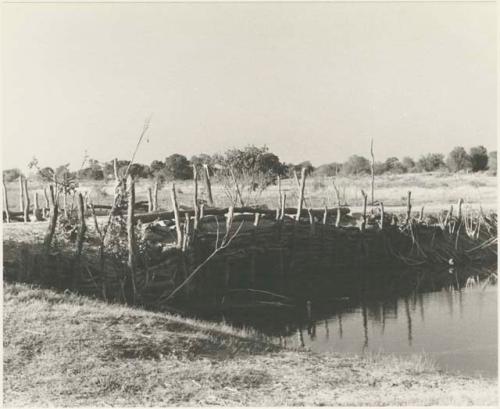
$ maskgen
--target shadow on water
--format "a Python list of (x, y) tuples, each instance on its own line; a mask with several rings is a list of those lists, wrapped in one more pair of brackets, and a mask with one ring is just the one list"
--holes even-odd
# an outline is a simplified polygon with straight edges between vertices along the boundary
[[(439, 271), (423, 270), (398, 270), (350, 271), (327, 278), (321, 275), (297, 278), (293, 280), (262, 280), (257, 282), (260, 288), (285, 295), (294, 300), (292, 307), (238, 308), (237, 303), (221, 311), (199, 314), (204, 318), (223, 320), (239, 327), (252, 327), (269, 336), (278, 338), (287, 346), (306, 347), (314, 351), (357, 354), (372, 353), (388, 353), (403, 356), (423, 353), (436, 361), (442, 369), (474, 375), (497, 376), (497, 296), (496, 287), (491, 270), (485, 269), (463, 270), (447, 268)], [(248, 307), (250, 300), (243, 302)]]

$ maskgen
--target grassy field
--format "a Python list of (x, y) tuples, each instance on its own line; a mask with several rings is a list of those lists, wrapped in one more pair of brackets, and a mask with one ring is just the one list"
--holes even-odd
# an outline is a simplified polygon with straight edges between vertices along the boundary
[(254, 406), (299, 405), (494, 405), (498, 402), (496, 381), (440, 373), (431, 363), (421, 356), (406, 360), (380, 356), (364, 358), (312, 353), (306, 351), (283, 349), (248, 331), (239, 331), (220, 324), (213, 324), (109, 304), (67, 293), (62, 294), (21, 284), (4, 284), (4, 404), (10, 406), (72, 406), (76, 405), (99, 406), (110, 405), (131, 406), (174, 405), (250, 405)]
[[(462, 197), (466, 202), (476, 207), (480, 204), (486, 209), (497, 209), (497, 178), (483, 173), (469, 174), (429, 173), (385, 175), (376, 177), (375, 186), (375, 200), (382, 201), (387, 208), (397, 208), (405, 205), (408, 190), (412, 190), (412, 203), (416, 212), (424, 205), (428, 210), (442, 210), (457, 202)], [(331, 177), (312, 177), (307, 179), (305, 193), (307, 204), (313, 207), (334, 207), (337, 203)], [(359, 177), (338, 177), (334, 179), (339, 190), (342, 202), (357, 209), (362, 203), (361, 189), (370, 194), (371, 177), (367, 176)], [(102, 182), (80, 182), (80, 190), (88, 192), (92, 201), (99, 204), (111, 204), (114, 184)], [(277, 186), (270, 186), (260, 194), (243, 191), (245, 205), (264, 204), (271, 208), (278, 207), (279, 197)], [(191, 207), (193, 198), (193, 181), (176, 181), (180, 204)], [(282, 190), (287, 196), (287, 206), (294, 208), (298, 199), (296, 183), (293, 179), (282, 180)], [(212, 188), (216, 206), (229, 206), (231, 203), (222, 185), (214, 182)], [(9, 205), (12, 210), (19, 210), (19, 195), (17, 183), (11, 183), (7, 185)], [(159, 206), (163, 209), (171, 209), (170, 190), (171, 184), (167, 183), (159, 192)], [(137, 183), (136, 200), (147, 200), (147, 188), (153, 185), (153, 181), (141, 180)], [(40, 205), (44, 203), (43, 186), (39, 183), (31, 183), (29, 188), (31, 197), (36, 190), (39, 194)], [(206, 193), (201, 182), (199, 198), (206, 199)]]

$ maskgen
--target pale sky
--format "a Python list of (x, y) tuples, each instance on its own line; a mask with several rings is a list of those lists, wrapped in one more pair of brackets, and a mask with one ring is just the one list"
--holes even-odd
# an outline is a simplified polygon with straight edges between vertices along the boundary
[(369, 138), (374, 137), (376, 158), (382, 160), (389, 156), (418, 156), (429, 151), (447, 153), (455, 146), (485, 145), (489, 150), (496, 149), (496, 3), (411, 3), (303, 3), (37, 4), (4, 4), (2, 29), (3, 53), (3, 168), (24, 167), (34, 155), (43, 166), (69, 163), (78, 167), (85, 152), (99, 160), (130, 157), (145, 119), (152, 114), (148, 143), (142, 145), (136, 160), (145, 164), (177, 152), (189, 156), (203, 152), (212, 154), (248, 144), (266, 145), (285, 162), (312, 161), (314, 165), (344, 160), (353, 153), (369, 156)]

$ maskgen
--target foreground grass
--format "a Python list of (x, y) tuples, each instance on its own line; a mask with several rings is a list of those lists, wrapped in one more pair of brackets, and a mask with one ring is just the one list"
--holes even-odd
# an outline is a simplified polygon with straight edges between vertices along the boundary
[(495, 405), (497, 400), (496, 385), (493, 380), (474, 379), (441, 373), (422, 358), (404, 360), (388, 357), (356, 358), (281, 349), (251, 333), (239, 331), (226, 326), (197, 321), (104, 303), (71, 294), (61, 294), (21, 284), (4, 284), (4, 404), (11, 406), (29, 405), (34, 406), (112, 405), (127, 406), (170, 405), (404, 405)]

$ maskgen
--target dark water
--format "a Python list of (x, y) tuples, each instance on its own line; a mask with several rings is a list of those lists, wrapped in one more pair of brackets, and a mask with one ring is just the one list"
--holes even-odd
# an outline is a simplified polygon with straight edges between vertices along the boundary
[[(491, 272), (458, 271), (445, 269), (440, 271), (370, 272), (347, 272), (326, 280), (312, 275), (306, 279), (261, 283), (260, 288), (291, 296), (291, 301), (279, 300), (294, 305), (287, 308), (274, 308), (263, 305), (258, 306), (261, 296), (254, 308), (248, 308), (249, 301), (237, 301), (245, 307), (230, 309), (209, 318), (222, 319), (236, 326), (252, 327), (269, 336), (278, 338), (288, 346), (305, 346), (314, 351), (351, 354), (382, 353), (404, 356), (423, 354), (436, 362), (439, 368), (449, 371), (496, 378), (498, 357), (497, 318), (497, 286), (488, 278)], [(475, 283), (466, 282), (471, 277), (475, 277)], [(251, 295), (251, 300), (256, 301), (255, 295)]]
[[(422, 293), (416, 296), (400, 298), (390, 302), (374, 302), (369, 305), (351, 306), (341, 309), (334, 315), (322, 320), (314, 320), (302, 328), (302, 338), (305, 345), (314, 351), (326, 351), (355, 354), (374, 353), (389, 353), (401, 356), (423, 353), (433, 359), (441, 369), (474, 375), (497, 376), (498, 341), (497, 336), (497, 288), (492, 286), (483, 290), (479, 288)], [(287, 338), (288, 345), (299, 345), (301, 339), (299, 334)]]

